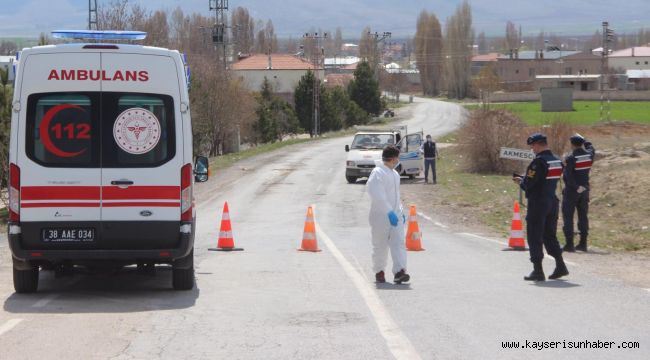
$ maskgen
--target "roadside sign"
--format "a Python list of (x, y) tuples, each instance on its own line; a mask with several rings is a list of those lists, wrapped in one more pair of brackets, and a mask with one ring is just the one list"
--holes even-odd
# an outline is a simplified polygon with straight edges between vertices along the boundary
[(502, 147), (500, 151), (500, 158), (515, 160), (526, 161), (532, 161), (535, 157), (534, 153), (530, 150), (519, 149)]

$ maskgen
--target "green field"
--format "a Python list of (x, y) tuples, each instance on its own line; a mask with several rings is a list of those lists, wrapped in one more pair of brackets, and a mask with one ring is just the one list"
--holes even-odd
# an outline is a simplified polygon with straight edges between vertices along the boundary
[[(516, 114), (529, 125), (543, 125), (555, 120), (563, 120), (576, 125), (588, 125), (600, 122), (600, 101), (574, 101), (574, 111), (570, 112), (541, 112), (541, 104), (537, 102), (511, 103), (503, 104), (492, 104), (490, 108), (499, 109), (506, 109)], [(618, 101), (616, 102), (611, 102), (611, 120), (616, 121), (626, 121), (638, 123), (650, 124), (650, 102), (634, 102)], [(477, 109), (479, 105), (467, 105), (466, 108), (471, 109)]]

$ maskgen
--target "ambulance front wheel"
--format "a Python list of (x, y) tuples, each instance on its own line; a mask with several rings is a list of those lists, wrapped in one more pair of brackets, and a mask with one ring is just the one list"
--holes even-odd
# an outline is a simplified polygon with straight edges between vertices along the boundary
[(39, 270), (38, 266), (34, 266), (27, 262), (23, 262), (15, 259), (13, 259), (13, 278), (14, 288), (17, 293), (32, 293), (37, 291), (39, 278)]
[(351, 184), (356, 183), (357, 179), (357, 177), (351, 176), (346, 176), (346, 178), (347, 182)]
[(195, 282), (193, 262), (193, 250), (191, 250), (189, 254), (185, 257), (181, 259), (176, 260), (172, 265), (172, 284), (174, 290), (190, 290), (194, 288)]

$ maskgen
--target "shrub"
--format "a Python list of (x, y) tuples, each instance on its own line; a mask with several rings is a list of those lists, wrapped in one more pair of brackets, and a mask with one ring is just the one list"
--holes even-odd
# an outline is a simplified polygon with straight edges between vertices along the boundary
[(525, 124), (516, 116), (505, 110), (488, 110), (482, 109), (471, 112), (460, 132), (461, 150), (466, 157), (466, 170), (470, 172), (493, 173), (504, 174), (520, 170), (522, 166), (520, 161), (500, 159), (500, 147), (525, 148)]

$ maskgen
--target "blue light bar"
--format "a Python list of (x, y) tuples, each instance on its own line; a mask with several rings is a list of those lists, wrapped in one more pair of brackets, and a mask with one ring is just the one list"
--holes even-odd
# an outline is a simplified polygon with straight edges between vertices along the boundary
[(54, 38), (69, 39), (111, 40), (143, 40), (147, 37), (147, 32), (135, 31), (116, 31), (112, 30), (108, 31), (84, 30), (56, 30), (51, 33)]

